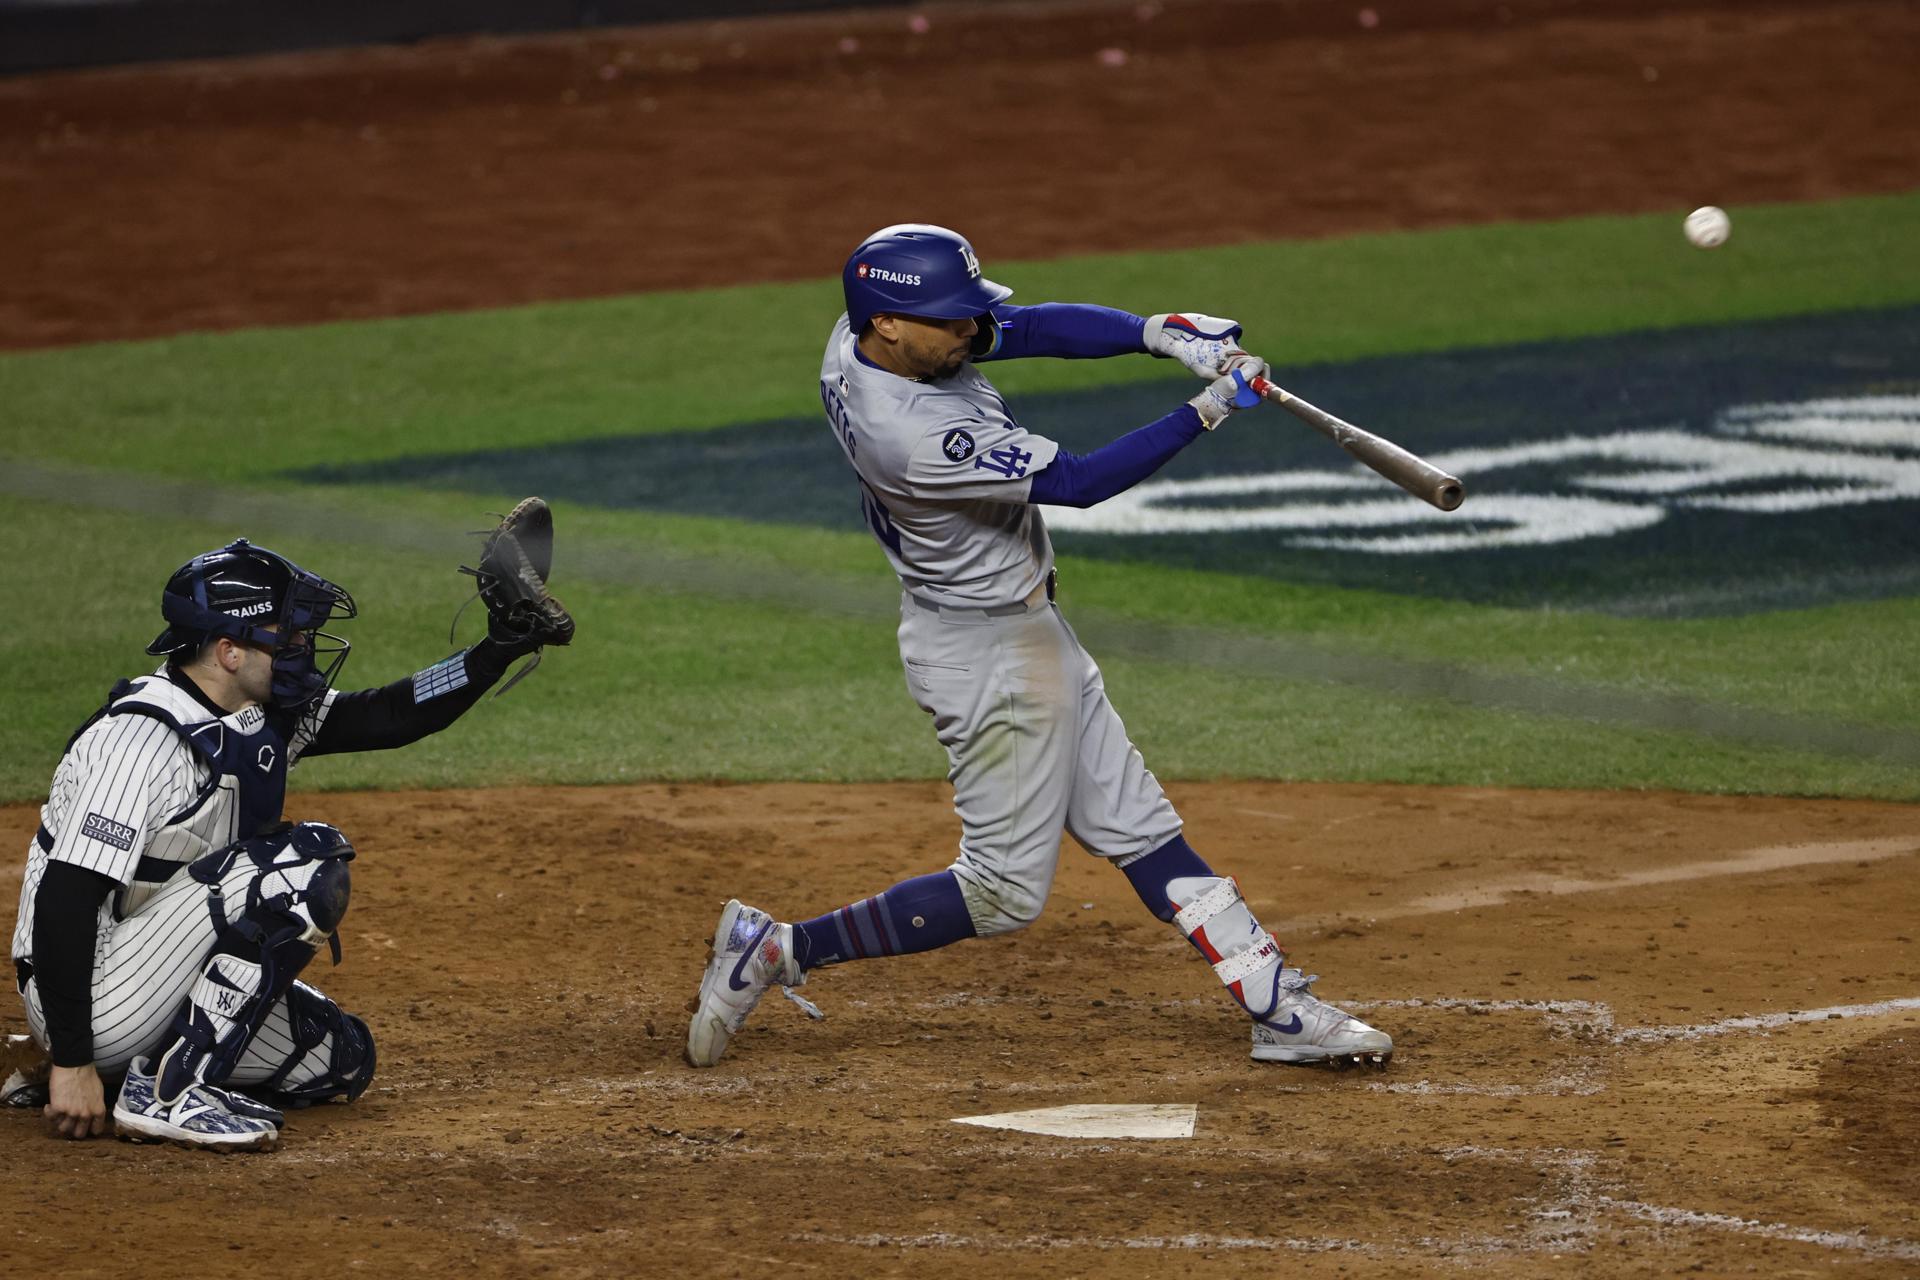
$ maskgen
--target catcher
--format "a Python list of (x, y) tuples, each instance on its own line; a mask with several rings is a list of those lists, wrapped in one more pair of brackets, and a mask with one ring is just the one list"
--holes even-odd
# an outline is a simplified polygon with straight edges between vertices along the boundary
[(485, 640), (386, 687), (343, 693), (331, 687), (350, 646), (321, 628), (356, 614), (347, 591), (245, 538), (191, 559), (167, 581), (160, 607), (167, 626), (146, 651), (166, 659), (152, 674), (115, 685), (104, 706), (69, 739), (28, 854), (11, 952), (33, 1039), (51, 1053), (43, 1079), (16, 1075), (6, 1090), (16, 1105), (44, 1098), (54, 1133), (80, 1139), (107, 1131), (109, 1086), (117, 1088), (112, 1127), (124, 1138), (224, 1150), (266, 1150), (276, 1146), (285, 1108), (359, 1097), (373, 1078), (376, 1048), (367, 1024), (297, 978), (323, 942), (339, 962), (336, 930), (347, 907), (352, 845), (331, 825), (281, 821), (287, 768), (306, 756), (396, 748), (448, 727), (520, 658), (572, 640), (574, 620), (546, 590), (552, 539), (551, 512), (539, 498), (527, 498), (489, 535), (475, 576), (490, 619)]

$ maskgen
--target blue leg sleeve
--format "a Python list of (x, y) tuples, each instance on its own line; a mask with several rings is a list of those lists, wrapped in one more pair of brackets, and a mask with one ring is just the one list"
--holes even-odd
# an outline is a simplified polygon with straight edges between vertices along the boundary
[(975, 935), (975, 929), (958, 884), (950, 870), (906, 880), (884, 892), (795, 926), (795, 950), (803, 970), (843, 961), (932, 950)]

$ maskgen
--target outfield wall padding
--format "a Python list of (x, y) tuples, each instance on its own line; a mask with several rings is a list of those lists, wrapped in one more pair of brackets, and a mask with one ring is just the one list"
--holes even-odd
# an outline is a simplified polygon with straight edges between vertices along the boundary
[(259, 54), (358, 45), (404, 43), (443, 35), (514, 34), (659, 22), (716, 19), (839, 8), (904, 6), (909, 0), (403, 0), (199, 0), (0, 0), (0, 74), (111, 64)]

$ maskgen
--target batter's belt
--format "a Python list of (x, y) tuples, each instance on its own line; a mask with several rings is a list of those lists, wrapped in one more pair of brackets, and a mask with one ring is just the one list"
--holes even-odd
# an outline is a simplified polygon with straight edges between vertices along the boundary
[(933, 598), (910, 592), (906, 595), (917, 607), (952, 620), (974, 622), (984, 619), (1020, 616), (1053, 601), (1056, 597), (1057, 581), (1057, 570), (1049, 570), (1045, 580), (1022, 601), (1004, 606), (982, 607), (964, 607), (944, 604)]

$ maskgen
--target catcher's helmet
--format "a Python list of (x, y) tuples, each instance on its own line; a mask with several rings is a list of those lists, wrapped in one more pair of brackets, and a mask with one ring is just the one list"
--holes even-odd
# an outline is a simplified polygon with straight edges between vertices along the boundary
[(889, 313), (936, 319), (978, 318), (982, 331), (975, 344), (976, 355), (990, 351), (998, 338), (992, 307), (1010, 297), (1013, 290), (983, 278), (977, 257), (966, 238), (946, 228), (925, 224), (898, 224), (873, 233), (851, 254), (843, 269), (843, 287), (850, 327), (857, 337), (874, 314)]
[[(169, 626), (146, 648), (150, 654), (182, 655), (220, 636), (273, 649), (272, 704), (278, 707), (300, 710), (323, 695), (351, 649), (347, 640), (319, 631), (329, 620), (354, 618), (356, 608), (348, 592), (271, 551), (240, 539), (223, 548), (198, 555), (174, 572), (162, 593), (161, 612)], [(323, 652), (329, 660), (323, 671), (318, 662)]]

